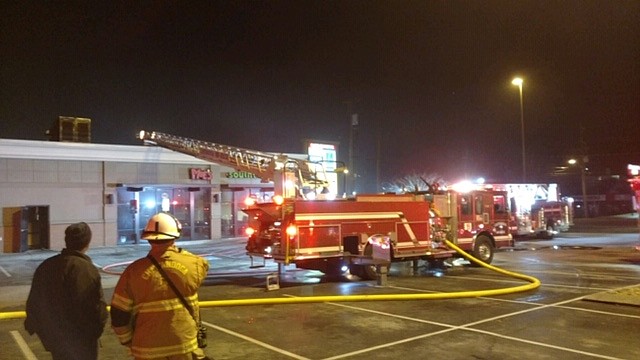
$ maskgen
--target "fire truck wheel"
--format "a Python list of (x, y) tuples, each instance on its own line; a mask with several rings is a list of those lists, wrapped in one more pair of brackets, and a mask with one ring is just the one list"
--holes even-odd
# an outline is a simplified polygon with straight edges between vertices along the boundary
[(373, 280), (377, 278), (377, 274), (376, 267), (374, 266), (369, 265), (365, 265), (362, 270), (362, 274), (361, 278), (364, 280)]
[(362, 278), (363, 266), (361, 265), (354, 264), (350, 264), (349, 267), (349, 271), (351, 274), (359, 277)]
[[(490, 239), (487, 236), (481, 235), (476, 239), (473, 251), (473, 256), (478, 259), (488, 264), (491, 264), (494, 254), (494, 248)], [(480, 266), (474, 262), (470, 262), (472, 266)]]
[(554, 238), (555, 230), (553, 224), (548, 224), (546, 228), (546, 230), (543, 235), (543, 239), (550, 240)]

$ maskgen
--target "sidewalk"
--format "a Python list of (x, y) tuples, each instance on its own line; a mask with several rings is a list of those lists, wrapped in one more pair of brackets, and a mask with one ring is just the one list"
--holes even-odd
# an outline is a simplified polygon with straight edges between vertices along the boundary
[[(149, 251), (151, 245), (145, 240), (141, 240), (140, 244), (126, 245), (102, 246), (95, 246), (90, 245), (87, 255), (91, 257), (95, 255), (118, 255), (136, 253), (145, 253)], [(219, 239), (196, 240), (176, 241), (176, 246), (188, 250), (194, 248), (219, 246), (228, 243), (237, 242), (240, 240), (244, 241), (244, 238), (217, 238)], [(0, 258), (5, 257), (25, 257), (31, 259), (45, 259), (59, 253), (61, 251), (48, 249), (35, 249), (17, 253), (8, 253), (0, 252)]]
[(639, 226), (638, 213), (631, 213), (619, 215), (588, 218), (574, 218), (574, 225), (570, 228), (569, 232), (586, 233), (592, 232), (599, 233), (607, 232), (610, 233), (637, 233), (640, 231)]

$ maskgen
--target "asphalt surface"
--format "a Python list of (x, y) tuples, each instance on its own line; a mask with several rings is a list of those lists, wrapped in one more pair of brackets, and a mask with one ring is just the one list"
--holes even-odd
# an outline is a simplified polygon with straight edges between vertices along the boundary
[[(204, 308), (203, 315), (211, 338), (207, 354), (218, 359), (381, 359), (418, 358), (451, 359), (640, 359), (640, 346), (634, 341), (640, 331), (640, 253), (633, 248), (640, 243), (635, 217), (576, 222), (573, 231), (551, 240), (519, 239), (514, 249), (496, 254), (494, 264), (505, 269), (514, 269), (539, 278), (543, 285), (537, 290), (502, 296), (430, 301), (302, 304), (281, 306), (263, 305)], [(280, 290), (267, 290), (266, 276), (277, 271), (277, 266), (270, 262), (265, 268), (250, 269), (251, 262), (244, 253), (244, 239), (219, 239), (211, 241), (178, 243), (185, 249), (208, 258), (211, 267), (208, 278), (200, 293), (201, 301), (255, 298), (284, 298), (313, 296), (464, 291), (518, 285), (523, 282), (494, 275), (482, 268), (457, 267), (442, 271), (401, 265), (392, 267), (389, 287), (380, 287), (374, 282), (350, 281), (346, 279), (328, 279), (316, 272), (301, 271), (288, 267), (280, 280)], [(16, 254), (0, 254), (0, 312), (23, 310), (33, 271), (41, 261), (58, 252), (39, 250)], [(0, 359), (48, 359), (37, 338), (28, 336), (21, 327), (21, 319), (0, 321)], [(149, 245), (89, 249), (89, 255), (102, 271), (106, 298), (110, 299), (119, 273), (129, 262), (146, 255)], [(102, 339), (101, 360), (126, 359), (127, 354), (107, 328)]]

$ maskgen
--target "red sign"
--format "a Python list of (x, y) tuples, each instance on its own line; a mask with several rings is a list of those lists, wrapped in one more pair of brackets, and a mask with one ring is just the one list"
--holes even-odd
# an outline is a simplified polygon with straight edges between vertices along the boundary
[(189, 178), (192, 180), (211, 180), (212, 178), (211, 170), (210, 169), (206, 169), (190, 168), (189, 171)]

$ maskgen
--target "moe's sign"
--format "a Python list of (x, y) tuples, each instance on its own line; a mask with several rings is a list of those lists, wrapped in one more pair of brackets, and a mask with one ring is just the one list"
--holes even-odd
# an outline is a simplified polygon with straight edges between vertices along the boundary
[(190, 168), (189, 171), (189, 179), (194, 180), (211, 180), (212, 178), (211, 170), (209, 169)]

